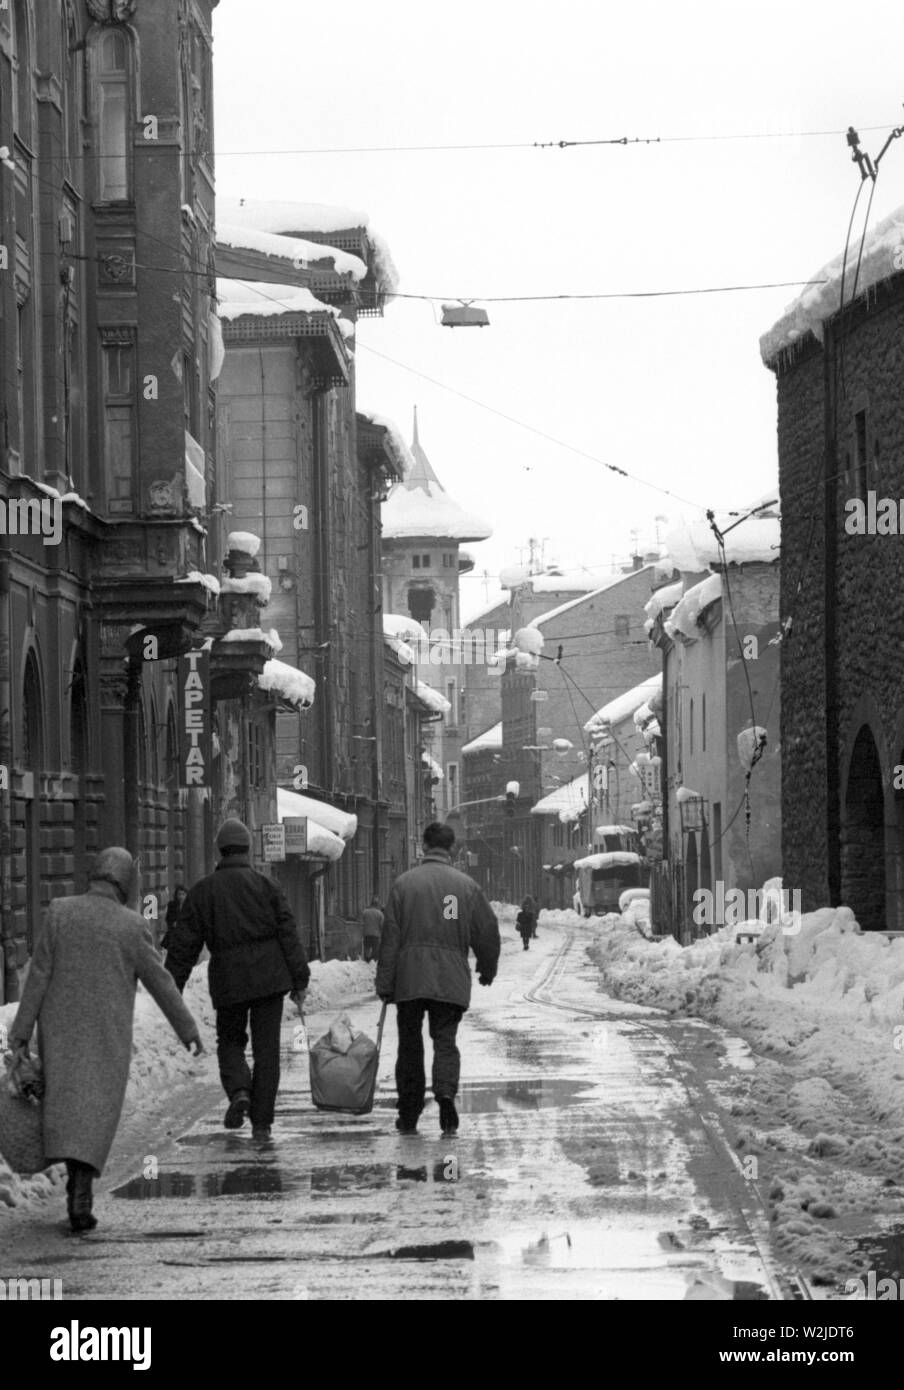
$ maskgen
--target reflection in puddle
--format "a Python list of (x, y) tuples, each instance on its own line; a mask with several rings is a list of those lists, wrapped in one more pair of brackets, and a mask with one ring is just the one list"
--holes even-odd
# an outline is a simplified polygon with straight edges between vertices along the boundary
[(135, 1178), (113, 1190), (112, 1196), (130, 1200), (204, 1198), (239, 1195), (263, 1195), (308, 1189), (313, 1197), (325, 1197), (362, 1190), (391, 1187), (398, 1183), (416, 1182), (453, 1183), (459, 1178), (458, 1167), (454, 1160), (444, 1159), (431, 1164), (416, 1166), (393, 1164), (355, 1165), (332, 1165), (286, 1175), (277, 1167), (264, 1164), (241, 1166), (225, 1172), (209, 1172), (196, 1175), (179, 1172), (164, 1172), (157, 1179)]
[(503, 1081), (462, 1084), (458, 1108), (460, 1112), (468, 1114), (508, 1111), (529, 1111), (566, 1106), (575, 1102), (593, 1088), (593, 1083), (587, 1080), (551, 1077), (542, 1077)]
[(474, 1247), (471, 1242), (450, 1240), (429, 1244), (399, 1247), (388, 1252), (389, 1258), (415, 1260), (474, 1259)]

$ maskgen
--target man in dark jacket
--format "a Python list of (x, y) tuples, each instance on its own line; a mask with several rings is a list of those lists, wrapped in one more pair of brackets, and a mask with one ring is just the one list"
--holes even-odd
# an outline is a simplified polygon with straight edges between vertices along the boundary
[[(176, 924), (170, 931), (166, 965), (181, 992), (205, 945), (210, 953), (209, 988), (217, 1016), (217, 1048), (221, 1080), (230, 1102), (223, 1123), (228, 1128), (240, 1128), (250, 1111), (254, 1138), (269, 1139), (280, 1075), (280, 1031), (284, 995), (290, 991), (298, 1007), (311, 975), (292, 914), (279, 885), (250, 866), (251, 833), (240, 820), (225, 821), (216, 838), (221, 859), (214, 872), (196, 883), (188, 892)], [(246, 1061), (249, 1019), (254, 1063), (253, 1074)]]
[(434, 1048), (432, 1075), (433, 1091), (439, 1105), (442, 1133), (455, 1134), (459, 1123), (455, 1105), (460, 1073), (460, 1055), (456, 1043), (457, 1027), (470, 1002), (471, 980), (468, 952), (474, 950), (480, 984), (489, 986), (495, 978), (500, 950), (499, 923), (475, 881), (452, 866), (450, 853), (455, 840), (452, 827), (435, 822), (426, 827), (423, 838), (425, 851), (422, 861), (395, 881), (386, 907), (375, 988), (382, 1000), (396, 1003), (399, 1040), (396, 1073), (399, 1116), (395, 1124), (401, 1133), (414, 1134), (425, 1099), (423, 1020), (426, 1012)]

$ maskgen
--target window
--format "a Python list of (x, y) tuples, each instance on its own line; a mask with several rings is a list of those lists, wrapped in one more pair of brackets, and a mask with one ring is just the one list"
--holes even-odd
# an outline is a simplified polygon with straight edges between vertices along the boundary
[(134, 351), (131, 342), (108, 342), (103, 348), (105, 490), (108, 500), (108, 510), (112, 513), (131, 513), (133, 509), (133, 483), (135, 428), (135, 388)]
[(706, 751), (706, 696), (704, 691), (702, 697), (701, 725), (702, 741), (702, 751)]
[(95, 52), (96, 88), (96, 141), (99, 154), (98, 197), (101, 202), (126, 201), (129, 196), (130, 73), (128, 39), (119, 29), (110, 29), (100, 33)]
[(79, 47), (77, 30), (74, 15), (67, 5), (62, 18), (62, 47), (65, 78), (65, 89), (63, 101), (64, 141), (64, 150), (66, 161), (66, 176), (70, 183), (80, 188), (82, 184), (82, 121), (84, 110), (83, 48)]
[(616, 637), (625, 637), (629, 636), (630, 628), (630, 619), (629, 615), (623, 614), (617, 614), (615, 617), (615, 625), (614, 632)]
[(27, 430), (30, 411), (32, 388), (32, 376), (29, 370), (32, 360), (29, 344), (30, 317), (27, 302), (17, 303), (16, 316), (16, 375), (18, 430), (18, 472), (28, 472)]
[(412, 569), (419, 569), (421, 556), (417, 554), (412, 556)]
[(694, 700), (691, 696), (689, 704), (689, 754), (692, 755), (694, 751)]
[(27, 8), (24, 0), (14, 0), (12, 8), (13, 32), (13, 45), (14, 93), (13, 116), (15, 133), (24, 144), (29, 145), (31, 138), (32, 89), (32, 70)]
[(431, 564), (431, 558), (429, 554), (422, 554), (421, 559), (421, 568), (429, 568)]
[(446, 697), (451, 707), (446, 716), (446, 724), (455, 727), (458, 723), (457, 694), (456, 679), (449, 679), (446, 683)]
[(458, 805), (458, 766), (457, 762), (451, 762), (447, 764), (446, 777), (447, 775), (447, 806), (450, 807)]

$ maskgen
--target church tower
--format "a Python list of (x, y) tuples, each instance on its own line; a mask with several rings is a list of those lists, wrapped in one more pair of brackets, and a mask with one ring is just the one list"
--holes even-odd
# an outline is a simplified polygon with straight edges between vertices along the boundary
[(419, 440), (417, 413), (415, 406), (411, 453), (415, 464), (406, 477), (395, 485), (382, 509), (383, 613), (412, 617), (441, 642), (433, 648), (434, 656), (445, 656), (442, 663), (419, 661), (416, 676), (439, 692), (452, 706), (437, 725), (429, 754), (443, 768), (443, 780), (434, 790), (437, 813), (444, 816), (460, 799), (460, 727), (465, 726), (460, 696), (464, 685), (463, 652), (455, 638), (460, 630), (459, 576), (473, 569), (474, 560), (460, 545), (485, 539), (492, 535), (492, 527), (459, 506), (443, 488)]

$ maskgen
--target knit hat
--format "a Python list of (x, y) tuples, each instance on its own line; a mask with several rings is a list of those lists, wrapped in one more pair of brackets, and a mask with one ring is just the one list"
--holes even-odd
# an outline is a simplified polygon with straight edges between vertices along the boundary
[(90, 875), (90, 881), (100, 880), (110, 882), (120, 890), (124, 896), (128, 897), (132, 883), (134, 867), (133, 858), (127, 850), (121, 847), (109, 847), (99, 852)]
[(244, 823), (235, 818), (225, 820), (218, 833), (216, 839), (217, 848), (221, 851), (230, 848), (234, 848), (248, 851), (251, 847), (251, 835)]

